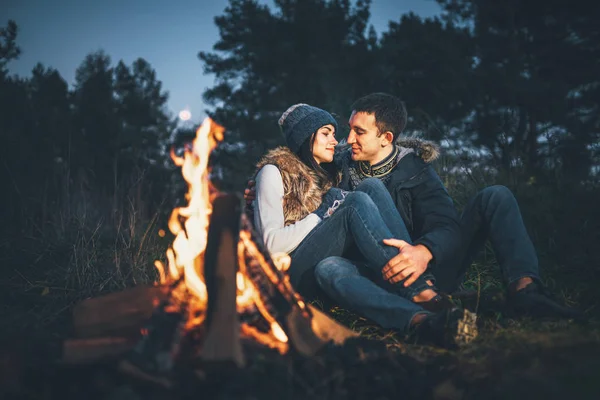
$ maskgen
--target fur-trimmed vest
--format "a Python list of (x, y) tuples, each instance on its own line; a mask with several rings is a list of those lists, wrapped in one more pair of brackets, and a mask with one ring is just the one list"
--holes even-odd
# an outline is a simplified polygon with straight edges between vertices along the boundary
[(319, 180), (315, 172), (300, 160), (299, 157), (286, 147), (281, 146), (270, 151), (258, 161), (256, 174), (264, 166), (270, 164), (275, 165), (279, 170), (282, 177), (284, 190), (283, 207), (285, 222), (286, 226), (304, 218), (318, 208), (322, 201), (322, 197), (331, 187), (330, 183), (325, 184), (324, 187), (319, 187)]

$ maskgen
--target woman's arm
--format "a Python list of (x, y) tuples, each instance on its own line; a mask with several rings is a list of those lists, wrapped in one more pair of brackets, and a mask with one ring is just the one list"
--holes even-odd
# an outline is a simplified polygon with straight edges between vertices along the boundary
[(312, 213), (303, 219), (296, 222), (285, 227), (285, 221), (283, 209), (283, 203), (284, 189), (281, 174), (277, 167), (269, 164), (260, 169), (256, 177), (256, 198), (254, 202), (254, 213), (255, 225), (259, 233), (262, 237), (264, 244), (271, 253), (282, 252), (289, 253), (295, 249), (309, 233), (321, 220), (318, 216)]

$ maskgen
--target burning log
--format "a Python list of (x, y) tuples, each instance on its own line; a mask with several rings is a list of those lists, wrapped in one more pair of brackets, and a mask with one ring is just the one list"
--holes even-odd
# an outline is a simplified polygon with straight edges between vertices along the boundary
[(316, 336), (325, 342), (331, 341), (337, 345), (341, 345), (348, 339), (357, 337), (360, 335), (334, 320), (318, 309), (311, 305), (307, 305), (312, 314), (311, 327)]
[(172, 371), (178, 357), (181, 343), (183, 336), (184, 312), (182, 308), (186, 304), (174, 305), (169, 298), (156, 307), (151, 317), (141, 330), (142, 337), (119, 364), (119, 370), (140, 379), (154, 382), (165, 387), (171, 387), (169, 376)]
[(149, 320), (142, 329), (142, 336), (136, 345), (129, 354), (128, 359), (141, 369), (155, 373), (163, 373), (170, 372), (179, 353), (179, 347), (183, 334), (182, 322), (184, 318), (184, 314), (180, 308), (174, 306), (167, 300), (157, 307)]
[(265, 303), (269, 304), (274, 315), (285, 320), (284, 324), (290, 331), (292, 343), (297, 351), (304, 355), (314, 355), (329, 340), (341, 345), (346, 339), (359, 336), (358, 334), (333, 320), (316, 308), (306, 304), (293, 288), (285, 272), (290, 265), (283, 259), (276, 265), (260, 239), (255, 236), (253, 227), (247, 218), (243, 214), (241, 236), (247, 247), (246, 268), (248, 275), (252, 277)]
[[(285, 271), (289, 265), (287, 254), (275, 262), (256, 236), (250, 222), (241, 211), (241, 199), (236, 195), (219, 194), (211, 185), (208, 176), (208, 155), (222, 135), (222, 127), (214, 126), (209, 120), (199, 129), (192, 148), (187, 149), (183, 158), (174, 158), (189, 185), (188, 206), (174, 209), (168, 225), (175, 238), (167, 253), (168, 265), (156, 262), (161, 286), (157, 288), (138, 288), (82, 302), (74, 311), (75, 334), (80, 338), (115, 336), (126, 337), (128, 332), (136, 332), (142, 336), (120, 364), (120, 369), (130, 374), (166, 385), (170, 384), (174, 366), (185, 364), (217, 365), (230, 364), (241, 368), (245, 363), (242, 343), (248, 340), (268, 346), (284, 354), (290, 351), (306, 356), (314, 356), (330, 339), (339, 344), (356, 334), (305, 303), (292, 287)], [(107, 353), (122, 351), (124, 343), (104, 338), (94, 342), (66, 342), (64, 358), (74, 363), (95, 360), (104, 345)]]
[(242, 219), (243, 229), (241, 235), (245, 248), (244, 267), (245, 272), (253, 280), (258, 292), (258, 304), (263, 304), (268, 311), (267, 315), (272, 317), (279, 325), (285, 327), (284, 331), (288, 334), (290, 343), (295, 350), (304, 355), (312, 356), (327, 342), (316, 335), (312, 327), (312, 314), (304, 302), (291, 286), (289, 279), (282, 270), (275, 265), (268, 252), (252, 234), (253, 230), (249, 221), (244, 215)]
[(241, 199), (235, 195), (223, 195), (215, 199), (208, 236), (207, 248), (204, 261), (204, 274), (208, 297), (208, 302), (205, 322), (207, 332), (202, 348), (202, 358), (206, 361), (229, 361), (240, 367), (244, 366), (245, 362), (240, 341), (240, 326), (236, 303), (237, 287), (236, 275), (238, 268), (237, 251), (239, 236), (239, 228), (241, 208)]
[(151, 315), (156, 305), (167, 298), (167, 292), (165, 288), (159, 287), (138, 286), (136, 287), (94, 298), (86, 299), (74, 307), (73, 314), (74, 337), (79, 338), (90, 338), (116, 335), (121, 336), (127, 336), (139, 333), (140, 328)]

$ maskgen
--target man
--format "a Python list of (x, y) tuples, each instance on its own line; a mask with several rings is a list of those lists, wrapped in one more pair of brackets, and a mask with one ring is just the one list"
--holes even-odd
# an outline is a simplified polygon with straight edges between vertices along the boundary
[[(439, 154), (437, 147), (431, 143), (415, 139), (404, 139), (400, 137), (406, 125), (407, 113), (403, 102), (396, 97), (382, 93), (374, 93), (359, 99), (353, 104), (349, 124), (348, 149), (338, 154), (335, 161), (343, 176), (341, 189), (352, 190), (365, 178), (376, 177), (384, 183), (404, 221), (411, 240), (389, 239), (386, 244), (397, 247), (400, 253), (382, 269), (383, 277), (393, 283), (403, 281), (407, 287), (426, 271), (433, 273), (436, 288), (448, 293), (455, 291), (463, 279), (466, 270), (487, 240), (491, 241), (508, 290), (508, 304), (516, 314), (537, 317), (578, 317), (579, 313), (559, 305), (546, 296), (541, 285), (537, 257), (532, 243), (525, 229), (518, 205), (510, 190), (502, 186), (489, 187), (474, 195), (459, 218), (448, 192), (430, 164)], [(316, 270), (317, 280), (327, 294), (343, 304), (356, 303), (377, 297), (378, 292), (364, 293), (363, 282), (349, 280), (349, 275), (359, 272), (348, 260), (323, 260)]]

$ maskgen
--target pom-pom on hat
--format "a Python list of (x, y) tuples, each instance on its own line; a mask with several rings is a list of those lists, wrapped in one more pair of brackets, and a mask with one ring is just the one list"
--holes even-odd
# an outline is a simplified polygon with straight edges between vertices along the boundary
[(331, 123), (337, 131), (337, 123), (331, 114), (324, 110), (301, 102), (290, 107), (283, 113), (278, 122), (287, 144), (291, 151), (297, 153), (304, 141), (311, 137), (318, 129)]

